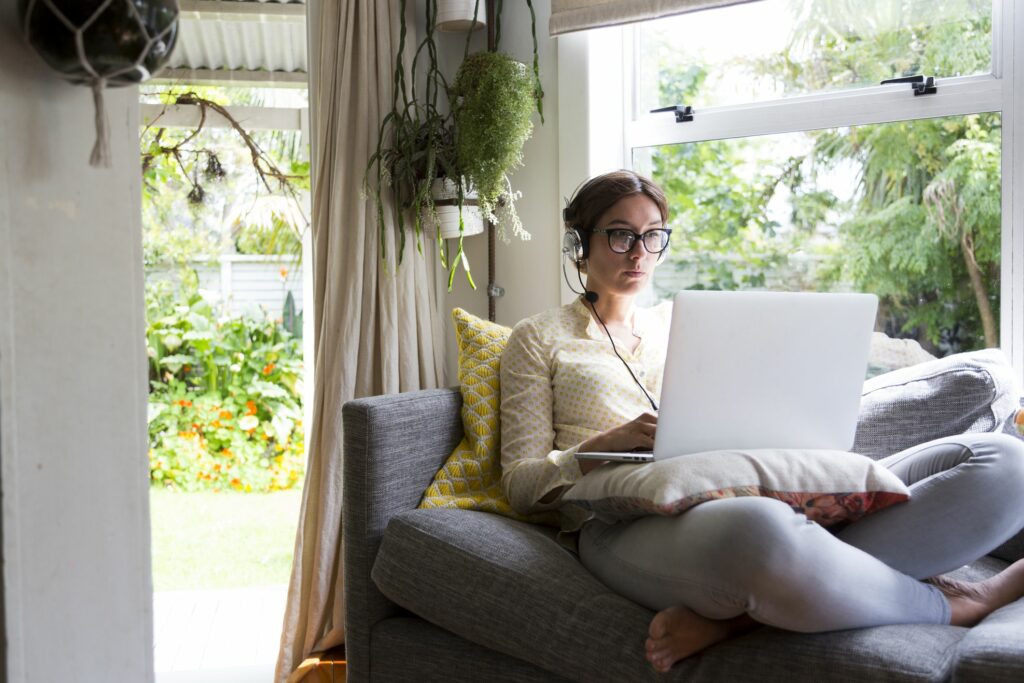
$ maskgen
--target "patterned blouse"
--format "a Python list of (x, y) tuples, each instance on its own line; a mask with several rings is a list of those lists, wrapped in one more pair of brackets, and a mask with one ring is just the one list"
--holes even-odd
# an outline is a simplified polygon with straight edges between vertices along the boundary
[[(549, 503), (539, 502), (556, 488), (571, 485), (583, 475), (574, 455), (580, 443), (590, 437), (627, 422), (652, 409), (648, 401), (615, 354), (605, 332), (580, 298), (571, 304), (525, 319), (514, 327), (500, 362), (501, 412), (501, 456), (503, 489), (513, 508), (522, 514), (560, 508), (559, 496)], [(660, 395), (672, 306), (669, 301), (649, 309), (633, 309), (633, 333), (641, 342), (632, 353), (625, 342), (617, 340), (616, 348), (656, 402)], [(563, 530), (578, 528), (580, 520), (563, 519)]]

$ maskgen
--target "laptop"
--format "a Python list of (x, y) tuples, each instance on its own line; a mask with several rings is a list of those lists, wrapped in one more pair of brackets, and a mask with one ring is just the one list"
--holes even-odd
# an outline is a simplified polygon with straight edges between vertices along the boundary
[(653, 453), (578, 452), (577, 458), (645, 463), (700, 452), (731, 449), (789, 448), (848, 450), (853, 444), (878, 300), (873, 294), (764, 292), (682, 291), (675, 296)]

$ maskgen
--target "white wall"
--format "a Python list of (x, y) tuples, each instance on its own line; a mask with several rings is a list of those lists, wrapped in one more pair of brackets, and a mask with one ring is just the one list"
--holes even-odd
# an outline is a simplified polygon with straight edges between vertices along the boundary
[[(545, 121), (542, 126), (535, 113), (533, 135), (524, 147), (524, 166), (511, 176), (512, 186), (523, 194), (516, 206), (525, 228), (532, 234), (532, 239), (524, 242), (514, 237), (510, 244), (496, 241), (496, 284), (505, 288), (505, 296), (496, 301), (496, 321), (509, 327), (523, 318), (560, 305), (559, 286), (561, 279), (558, 256), (561, 243), (558, 138), (559, 116), (556, 41), (547, 35), (551, 0), (534, 0), (537, 17), (537, 28)], [(460, 271), (456, 276), (454, 290), (446, 296), (444, 311), (449, 385), (456, 382), (456, 354), (454, 336), (450, 322), (450, 310), (457, 306), (483, 318), (487, 318), (488, 306), (486, 292), (488, 267), (487, 236), (481, 235), (466, 239), (465, 245), (478, 290), (471, 289)], [(504, 3), (500, 49), (532, 67), (532, 39), (530, 31), (530, 15), (526, 3), (520, 1)], [(462, 61), (465, 34), (437, 34), (444, 73), (451, 78)], [(486, 49), (486, 30), (480, 30), (473, 36), (472, 51)], [(423, 16), (417, 18), (421, 36)]]
[(149, 681), (153, 680), (150, 552), (145, 420), (146, 378), (141, 242), (137, 88), (107, 90), (114, 168), (90, 169), (88, 159), (94, 136), (92, 99), (88, 89), (59, 82), (25, 44), (17, 28), (15, 2), (0, 3), (0, 406), (0, 462), (2, 466), (4, 576), (10, 681)]

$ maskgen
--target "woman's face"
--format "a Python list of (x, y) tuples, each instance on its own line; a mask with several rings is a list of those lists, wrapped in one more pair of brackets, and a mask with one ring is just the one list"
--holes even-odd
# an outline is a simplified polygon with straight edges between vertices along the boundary
[[(641, 239), (637, 239), (628, 253), (618, 253), (610, 249), (608, 235), (603, 233), (591, 233), (589, 253), (586, 265), (587, 289), (601, 293), (636, 296), (648, 282), (658, 261), (658, 254), (648, 252)], [(652, 230), (663, 228), (662, 217), (657, 204), (644, 194), (635, 194), (619, 200), (598, 219), (595, 229), (626, 229), (642, 235)]]

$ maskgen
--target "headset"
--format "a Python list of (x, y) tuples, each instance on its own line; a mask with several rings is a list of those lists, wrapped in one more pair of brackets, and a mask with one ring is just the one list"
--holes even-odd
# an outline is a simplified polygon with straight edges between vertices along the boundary
[(562, 253), (567, 256), (578, 266), (589, 257), (589, 239), (584, 239), (590, 235), (584, 236), (582, 229), (573, 225), (575, 219), (574, 215), (569, 205), (562, 210), (563, 221), (567, 227), (563, 236), (562, 247)]
[[(575, 266), (582, 291), (578, 292), (573, 287), (566, 275), (564, 257), (562, 264), (563, 277), (570, 290), (582, 296), (606, 333), (616, 356), (623, 364), (633, 380), (641, 390), (655, 412), (659, 410), (657, 404), (643, 385), (638, 379), (629, 365), (618, 351), (610, 331), (598, 312), (595, 305), (599, 298), (598, 293), (587, 289), (581, 275), (581, 267), (589, 255), (589, 234), (585, 234), (583, 229), (573, 225), (575, 218), (572, 206), (576, 201), (574, 197), (563, 210), (562, 215), (566, 228), (562, 243), (562, 255), (572, 260)], [(667, 249), (659, 255), (659, 262), (667, 251)]]

